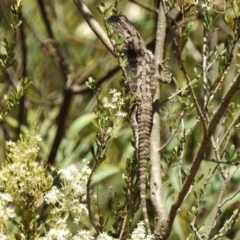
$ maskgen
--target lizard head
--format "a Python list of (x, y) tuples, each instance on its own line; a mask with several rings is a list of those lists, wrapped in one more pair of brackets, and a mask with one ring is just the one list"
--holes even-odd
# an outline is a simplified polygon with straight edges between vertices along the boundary
[(132, 31), (130, 30), (135, 30), (134, 26), (131, 23), (124, 15), (118, 14), (120, 15), (114, 15), (107, 19), (107, 22), (111, 25), (113, 29), (119, 36), (128, 38), (132, 36)]
[(138, 32), (132, 24), (124, 15), (118, 14), (119, 15), (114, 15), (107, 19), (108, 24), (112, 25), (113, 30), (117, 35), (121, 37), (125, 37), (125, 44), (123, 50), (125, 52), (127, 52), (128, 56), (132, 55), (132, 56), (136, 57), (137, 54), (144, 55), (144, 53), (143, 49), (145, 46), (145, 44)]

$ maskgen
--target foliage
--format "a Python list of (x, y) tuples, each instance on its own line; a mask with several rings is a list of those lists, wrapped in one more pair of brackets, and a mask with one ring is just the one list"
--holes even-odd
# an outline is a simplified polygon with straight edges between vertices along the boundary
[[(87, 189), (86, 187), (91, 171), (86, 160), (82, 161), (81, 170), (78, 170), (75, 165), (71, 165), (65, 169), (50, 169), (37, 161), (37, 154), (39, 150), (38, 143), (43, 139), (32, 130), (31, 132), (26, 132), (17, 143), (10, 141), (6, 143), (7, 153), (7, 159), (1, 167), (0, 174), (0, 188), (1, 192), (0, 197), (0, 235), (1, 239), (37, 239), (41, 240), (56, 239), (73, 239), (77, 240), (86, 239), (95, 239), (90, 232), (84, 229), (83, 226), (87, 226), (86, 219), (88, 212), (86, 201), (87, 201)], [(136, 237), (140, 239), (151, 239), (149, 235), (147, 238), (143, 223), (139, 223), (138, 227), (133, 231), (131, 239), (136, 239)], [(73, 236), (68, 226), (70, 220), (74, 225), (79, 226), (79, 231)], [(96, 239), (114, 239), (105, 233), (100, 233)]]
[[(21, 10), (22, 4), (21, 6), (21, 1), (15, 1), (12, 6), (13, 22), (11, 26), (13, 30), (13, 39), (10, 43), (5, 36), (1, 42), (0, 63), (0, 84), (2, 85), (7, 82), (4, 76), (8, 68), (14, 65), (15, 61), (14, 55), (14, 51), (16, 46), (17, 36), (17, 31), (21, 23), (20, 16)], [(0, 108), (0, 120), (2, 120), (12, 108), (18, 104), (21, 97), (23, 96), (24, 92), (28, 87), (30, 83), (29, 79), (26, 77), (21, 77), (18, 81), (17, 85), (15, 86), (14, 87), (14, 92), (13, 90), (3, 95), (3, 103), (1, 107)]]
[[(122, 44), (125, 39), (114, 36), (106, 24), (104, 19), (117, 12), (122, 12), (132, 21), (147, 43), (149, 49), (153, 49), (156, 24), (155, 17), (157, 10), (150, 1), (145, 1), (141, 7), (127, 1), (105, 1), (96, 8), (95, 1), (85, 1), (100, 25), (105, 26), (114, 46), (117, 60), (112, 57), (87, 25), (85, 20), (78, 17), (80, 13), (71, 1), (11, 1), (3, 0), (0, 4), (0, 26), (1, 30), (0, 69), (1, 96), (0, 117), (1, 121), (0, 132), (1, 143), (0, 148), (1, 163), (0, 176), (0, 239), (150, 239), (154, 236), (147, 235), (141, 217), (138, 184), (138, 170), (132, 140), (132, 135), (128, 120), (128, 113), (135, 100), (126, 90), (120, 68), (126, 64), (126, 58), (122, 53)], [(161, 178), (163, 182), (164, 202), (168, 213), (172, 213), (177, 205), (169, 239), (239, 239), (239, 216), (240, 212), (238, 183), (240, 178), (239, 166), (239, 118), (239, 46), (240, 30), (239, 19), (240, 13), (237, 1), (210, 0), (192, 1), (166, 1), (166, 8), (170, 9), (167, 20), (168, 25), (165, 47), (165, 57), (173, 75), (173, 80), (170, 84), (160, 86), (160, 109), (161, 129), (159, 134), (162, 144), (160, 151)], [(157, 221), (149, 190), (147, 194), (148, 211), (152, 230), (156, 229)], [(34, 130), (30, 130), (20, 136), (21, 129), (30, 129), (33, 124), (38, 126), (39, 136)], [(151, 163), (148, 164), (148, 174), (150, 179)]]

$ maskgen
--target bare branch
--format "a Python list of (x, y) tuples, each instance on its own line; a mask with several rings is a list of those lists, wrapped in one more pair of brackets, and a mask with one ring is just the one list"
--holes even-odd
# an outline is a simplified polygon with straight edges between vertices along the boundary
[[(236, 192), (230, 196), (228, 196), (225, 200), (221, 202), (220, 207), (220, 208), (224, 205), (229, 201), (230, 201), (237, 196), (240, 192), (240, 187), (237, 191), (236, 189)], [(239, 169), (239, 168), (240, 167), (236, 168)]]
[(44, 4), (42, 0), (37, 0), (40, 10), (41, 16), (45, 25), (48, 35), (49, 38), (52, 39), (52, 46), (55, 48), (55, 52), (56, 56), (54, 58), (54, 60), (56, 60), (59, 66), (60, 70), (60, 71), (65, 82), (65, 83), (67, 82), (68, 66), (60, 50), (59, 44), (58, 43), (55, 38), (54, 34), (49, 21), (47, 18), (47, 16)]
[(70, 106), (72, 98), (72, 94), (70, 90), (69, 89), (65, 89), (63, 94), (64, 94), (63, 102), (60, 109), (59, 113), (57, 117), (57, 129), (55, 137), (53, 143), (51, 147), (51, 150), (48, 157), (48, 163), (52, 165), (54, 162), (63, 136), (65, 131), (65, 124), (68, 113)]
[(220, 233), (216, 235), (212, 238), (210, 239), (213, 240), (219, 239), (219, 238), (224, 236), (232, 229), (236, 222), (240, 214), (240, 208), (237, 208), (236, 211), (237, 212), (235, 212), (231, 215), (230, 219), (225, 222), (228, 227), (226, 231), (224, 227), (218, 232)]
[(217, 109), (210, 122), (206, 133), (204, 133), (203, 139), (197, 152), (189, 172), (185, 180), (182, 188), (172, 206), (169, 215), (169, 226), (167, 234), (161, 239), (165, 239), (169, 236), (171, 228), (177, 213), (178, 208), (181, 206), (186, 194), (187, 194), (191, 185), (192, 184), (197, 173), (201, 163), (203, 159), (204, 154), (207, 148), (212, 135), (217, 125), (221, 118), (224, 114), (234, 94), (239, 90), (240, 84), (240, 75), (238, 74), (228, 91), (223, 98), (222, 102), (221, 103)]
[(204, 197), (204, 193), (208, 183), (211, 178), (216, 171), (217, 167), (216, 166), (212, 172), (209, 168), (209, 170), (208, 174), (204, 181), (202, 188), (202, 191), (200, 191), (200, 195), (198, 197), (196, 209), (193, 214), (193, 219), (190, 225), (193, 229), (193, 230), (195, 233), (198, 232), (196, 228), (195, 227), (197, 218), (199, 214), (201, 207), (201, 203)]
[(111, 53), (115, 56), (114, 50), (112, 45), (107, 35), (100, 25), (96, 20), (91, 12), (88, 7), (84, 4), (82, 0), (73, 0), (73, 1), (84, 18), (88, 24), (89, 26), (96, 35), (102, 42)]
[(190, 93), (194, 103), (198, 116), (199, 117), (203, 127), (204, 132), (206, 133), (207, 131), (206, 121), (204, 120), (206, 120), (204, 115), (203, 114), (199, 104), (197, 100), (197, 98), (195, 94), (191, 85), (191, 81), (186, 71), (184, 66), (183, 61), (181, 61), (179, 62), (180, 68), (182, 71), (187, 81), (188, 85), (188, 89)]
[(130, 0), (128, 1), (132, 2), (141, 7), (152, 12), (157, 13), (159, 12), (158, 9), (154, 8), (151, 6), (140, 2), (136, 0)]
[(211, 232), (212, 232), (216, 224), (217, 217), (219, 213), (222, 200), (224, 196), (225, 190), (226, 192), (227, 183), (228, 179), (224, 179), (224, 180), (222, 184), (221, 190), (219, 194), (217, 202), (212, 214), (210, 223), (206, 234), (206, 238), (205, 238), (206, 240), (210, 239)]
[(178, 175), (180, 189), (182, 186), (183, 181), (182, 178), (183, 162), (184, 152), (186, 151), (184, 151), (186, 144), (186, 130), (184, 124), (183, 118), (181, 119), (181, 123), (183, 130), (183, 134), (182, 139), (180, 144), (181, 144), (180, 146), (182, 150), (181, 153), (179, 160), (178, 167)]
[(219, 106), (215, 112), (215, 113), (212, 118), (209, 124), (208, 130), (208, 134), (211, 135), (212, 135), (213, 132), (218, 123), (225, 112), (234, 94), (239, 90), (240, 86), (240, 74), (238, 74), (233, 81), (233, 82), (230, 88), (225, 95), (222, 100), (222, 101)]
[(166, 99), (160, 102), (160, 105), (162, 105), (167, 102), (170, 101), (180, 94), (184, 91), (189, 87), (189, 85), (193, 86), (197, 83), (197, 79), (201, 77), (202, 74), (199, 74), (196, 78), (191, 81), (190, 84), (188, 84), (178, 91), (176, 92), (172, 95)]
[[(20, 45), (21, 59), (20, 64), (21, 62), (21, 76), (26, 77), (27, 75), (27, 52), (26, 41), (26, 37), (25, 33), (24, 26), (25, 25), (21, 24), (18, 30), (18, 31), (20, 38)], [(17, 137), (20, 133), (21, 129), (21, 125), (24, 124), (26, 112), (25, 103), (25, 93), (21, 98), (19, 103), (18, 122), (19, 122), (17, 130)], [(21, 17), (22, 19), (22, 15), (21, 13)]]
[(179, 119), (177, 126), (173, 133), (172, 133), (170, 137), (164, 144), (165, 145), (162, 145), (159, 151), (160, 152), (167, 146), (176, 134), (178, 131), (178, 129), (183, 118), (185, 114), (183, 113), (182, 113), (180, 118)]
[(226, 146), (228, 143), (230, 137), (233, 131), (234, 125), (238, 123), (239, 122), (240, 114), (240, 110), (234, 118), (232, 122), (228, 128), (229, 129), (226, 129), (225, 133), (219, 142), (219, 146), (220, 145), (224, 142), (222, 141), (226, 141), (225, 147), (223, 148), (225, 151)]
[[(227, 229), (223, 227), (223, 228), (219, 230), (219, 234), (216, 235), (212, 238), (210, 238), (210, 235), (216, 224), (217, 218), (219, 215), (221, 207), (228, 201), (237, 195), (235, 194), (229, 198), (223, 201), (224, 194), (226, 190), (227, 184), (239, 168), (238, 166), (235, 171), (230, 175), (229, 173), (227, 177), (225, 173), (225, 178), (223, 183), (221, 189), (217, 202), (216, 206), (213, 212), (213, 214), (211, 218), (211, 222), (208, 229), (206, 236), (206, 239), (217, 239), (216, 236), (218, 236), (218, 237), (226, 235), (229, 230), (233, 227), (236, 221), (235, 214), (234, 212), (228, 221), (225, 221), (229, 223), (230, 223), (228, 228)], [(236, 215), (238, 216), (239, 214), (239, 209), (238, 207)]]
[[(111, 79), (120, 69), (119, 65), (115, 65), (117, 66), (114, 66), (105, 74), (96, 81), (96, 86), (98, 87), (104, 82), (107, 80)], [(92, 92), (93, 91), (86, 86), (84, 85), (77, 85), (75, 84), (71, 86), (71, 90), (73, 94), (84, 94)]]
[[(150, 187), (151, 194), (151, 198), (156, 214), (157, 218), (157, 222), (154, 234), (158, 237), (163, 234), (161, 233), (166, 231), (167, 221), (167, 212), (163, 196), (163, 189), (161, 177), (160, 154), (159, 155), (160, 143), (160, 136), (159, 138), (160, 126), (159, 104), (160, 90), (158, 86), (154, 99), (154, 101), (156, 104), (154, 107), (153, 122), (152, 133), (150, 139), (150, 160), (152, 164), (151, 170)], [(165, 40), (167, 24), (164, 1), (160, 1), (157, 28), (156, 36), (155, 57), (155, 72), (159, 75), (159, 66), (163, 61), (163, 57)]]

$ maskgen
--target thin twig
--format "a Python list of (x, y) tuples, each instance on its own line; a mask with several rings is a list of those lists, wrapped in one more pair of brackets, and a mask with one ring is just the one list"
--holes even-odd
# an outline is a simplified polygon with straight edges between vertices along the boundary
[(200, 234), (199, 231), (198, 231), (193, 223), (190, 223), (190, 226), (193, 231), (194, 232), (196, 237), (197, 237), (198, 240), (203, 240), (203, 239)]
[(233, 195), (229, 196), (223, 201), (221, 202), (220, 207), (221, 209), (222, 207), (222, 206), (226, 204), (226, 203), (230, 201), (237, 196), (240, 192), (240, 187)]
[(140, 2), (136, 0), (129, 0), (129, 1), (134, 3), (139, 6), (147, 10), (158, 14), (159, 11), (157, 11), (159, 10), (151, 6)]
[(60, 50), (59, 44), (58, 43), (55, 39), (55, 37), (46, 13), (45, 6), (42, 0), (37, 0), (40, 10), (41, 15), (45, 25), (50, 41), (49, 41), (52, 45), (54, 50), (53, 51), (53, 55), (50, 51), (50, 56), (54, 58), (54, 60), (58, 63), (60, 70), (61, 73), (64, 80), (65, 86), (63, 90), (63, 102), (58, 115), (57, 118), (57, 129), (55, 137), (48, 157), (48, 163), (52, 165), (54, 162), (65, 130), (65, 123), (70, 106), (72, 98), (72, 94), (69, 90), (68, 88), (70, 84), (68, 77), (69, 68)]
[(181, 121), (182, 125), (183, 133), (182, 139), (180, 143), (181, 149), (181, 153), (179, 158), (178, 169), (178, 176), (180, 189), (182, 186), (182, 174), (183, 166), (182, 168), (183, 164), (183, 159), (185, 151), (183, 150), (185, 150), (186, 136), (186, 130), (184, 125), (184, 121), (182, 117)]
[(69, 111), (72, 98), (73, 95), (69, 89), (65, 89), (64, 92), (63, 102), (58, 115), (57, 118), (57, 128), (55, 137), (52, 145), (51, 150), (48, 157), (48, 163), (52, 165), (53, 165), (61, 142), (65, 131), (65, 125), (66, 119), (68, 115), (68, 111)]
[(239, 90), (240, 84), (240, 75), (238, 74), (227, 92), (223, 98), (221, 103), (220, 103), (211, 120), (210, 121), (207, 131), (207, 133), (204, 133), (203, 139), (197, 152), (189, 172), (183, 184), (183, 186), (178, 195), (177, 198), (172, 205), (169, 215), (168, 219), (169, 223), (168, 232), (164, 235), (162, 239), (166, 239), (169, 235), (170, 234), (170, 230), (172, 226), (177, 213), (178, 208), (181, 206), (184, 199), (197, 173), (201, 163), (204, 157), (203, 157), (206, 150), (209, 144), (210, 138), (211, 137), (219, 122), (221, 118), (224, 114), (234, 94)]
[[(27, 75), (27, 54), (26, 39), (23, 22), (18, 29), (18, 31), (20, 39), (19, 43), (20, 43), (21, 61), (20, 60), (21, 66), (21, 71), (20, 75), (23, 77), (26, 77)], [(20, 99), (19, 105), (18, 120), (18, 121), (17, 135), (18, 137), (21, 131), (21, 126), (24, 122), (24, 117), (26, 114), (25, 101), (25, 99), (26, 101), (24, 92), (22, 96)], [(20, 14), (21, 20), (22, 18), (22, 14)]]
[(210, 239), (210, 236), (215, 226), (218, 214), (219, 214), (220, 208), (220, 203), (221, 203), (224, 196), (225, 190), (226, 192), (227, 183), (227, 179), (225, 179), (222, 184), (222, 185), (218, 198), (216, 205), (216, 206), (213, 211), (213, 212), (208, 229), (206, 233), (206, 240)]
[(49, 38), (53, 40), (54, 46), (56, 53), (56, 57), (53, 59), (56, 60), (58, 62), (60, 70), (61, 73), (65, 83), (67, 82), (68, 66), (60, 50), (59, 44), (58, 43), (55, 38), (54, 34), (49, 21), (47, 18), (47, 15), (44, 4), (42, 0), (37, 0), (39, 7), (42, 19), (43, 19), (45, 25)]
[(185, 114), (183, 113), (182, 113), (179, 120), (176, 128), (173, 133), (172, 133), (170, 137), (164, 144), (165, 145), (162, 145), (159, 151), (161, 154), (161, 152), (169, 143), (173, 138), (177, 132), (181, 122)]
[[(101, 84), (107, 80), (111, 79), (120, 69), (119, 65), (117, 65), (115, 66), (109, 70), (108, 71), (107, 73), (96, 81), (96, 85), (98, 88)], [(71, 90), (73, 94), (85, 94), (90, 93), (93, 91), (90, 89), (85, 85), (78, 85), (74, 84), (71, 86)]]
[(221, 237), (225, 236), (234, 226), (240, 214), (240, 206), (238, 209), (237, 207), (237, 212), (233, 213), (230, 218), (230, 219), (226, 221), (226, 224), (228, 224), (228, 228), (227, 231), (225, 227), (223, 227), (219, 232), (219, 234), (217, 234), (212, 238), (211, 239), (211, 240), (215, 240), (220, 238)]
[[(228, 176), (225, 175), (226, 178), (224, 180), (219, 196), (216, 206), (214, 210), (213, 216), (212, 216), (210, 225), (209, 226), (206, 236), (206, 240), (210, 239), (210, 236), (211, 233), (216, 224), (217, 218), (219, 216), (220, 210), (223, 205), (222, 202), (226, 203), (225, 199), (224, 201), (222, 200), (227, 186), (227, 184), (229, 181), (231, 179), (238, 169), (237, 167), (236, 169), (230, 176), (228, 173)], [(220, 230), (218, 235), (221, 236), (222, 236), (226, 235), (229, 230), (231, 230), (235, 223), (235, 221), (232, 222), (232, 223), (227, 230), (227, 231), (224, 232), (225, 228), (224, 227)], [(233, 212), (233, 214), (229, 220), (227, 221), (229, 222), (233, 221), (230, 219), (234, 219), (235, 214)], [(215, 236), (211, 239), (217, 239), (215, 234)]]
[[(219, 150), (219, 146), (218, 143), (217, 145), (213, 136), (211, 136), (211, 141), (215, 155), (216, 158), (218, 162), (221, 161), (221, 158)], [(227, 176), (221, 164), (219, 164), (217, 165), (223, 179), (226, 180)]]
[[(226, 141), (226, 143), (228, 143), (228, 139), (229, 139), (233, 131), (234, 125), (238, 123), (240, 116), (240, 110), (234, 118), (232, 122), (228, 128), (227, 130), (226, 128), (225, 134), (224, 134), (219, 142), (219, 146), (220, 145), (224, 142), (222, 141)], [(225, 147), (223, 148), (225, 151), (226, 146), (225, 144)]]
[(107, 51), (106, 47), (101, 44), (93, 43), (84, 39), (85, 40), (83, 40), (76, 36), (69, 33), (66, 28), (65, 28), (55, 19), (53, 15), (49, 14), (48, 15), (49, 19), (53, 22), (58, 26), (58, 28), (64, 36), (65, 37), (68, 39), (69, 39), (84, 46), (88, 46), (99, 51), (107, 52), (105, 51)]
[(188, 85), (188, 89), (192, 98), (194, 104), (197, 112), (198, 116), (199, 117), (203, 127), (203, 129), (205, 133), (207, 132), (207, 128), (206, 124), (205, 117), (203, 114), (199, 104), (197, 100), (197, 98), (195, 94), (191, 85), (191, 81), (185, 69), (185, 67), (182, 60), (181, 59), (179, 63), (180, 67), (180, 68), (184, 75), (187, 81)]
[(240, 160), (238, 161), (231, 162), (223, 161), (219, 160), (221, 161), (213, 159), (203, 159), (203, 161), (211, 162), (219, 164), (224, 164), (228, 165), (237, 166), (240, 164)]
[[(169, 101), (170, 101), (180, 94), (187, 89), (188, 89), (189, 85), (188, 83), (186, 86), (185, 86), (181, 89), (166, 99), (160, 102), (160, 106)], [(198, 78), (200, 78), (202, 74), (199, 74), (196, 78), (191, 81), (190, 84), (192, 86), (197, 83)]]
[(115, 53), (112, 45), (107, 35), (100, 25), (96, 20), (91, 12), (88, 8), (83, 2), (82, 0), (73, 0), (73, 1), (84, 18), (92, 30), (102, 42), (113, 55), (115, 56)]

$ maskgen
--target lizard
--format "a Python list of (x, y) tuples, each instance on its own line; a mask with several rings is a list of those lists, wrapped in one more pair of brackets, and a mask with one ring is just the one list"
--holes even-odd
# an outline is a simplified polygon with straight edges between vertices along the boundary
[(130, 21), (123, 14), (116, 14), (107, 19), (107, 21), (112, 27), (114, 32), (121, 37), (125, 37), (125, 41), (123, 44), (123, 52), (127, 58), (127, 65), (124, 67), (123, 72), (127, 81), (128, 87), (132, 93), (136, 95), (136, 99), (138, 103), (131, 112), (130, 121), (133, 130), (135, 141), (135, 148), (137, 152), (137, 157), (139, 168), (139, 176), (140, 182), (139, 186), (140, 194), (140, 199), (143, 217), (148, 234), (151, 234), (150, 226), (148, 216), (146, 202), (146, 197), (147, 163), (149, 159), (149, 142), (152, 123), (153, 111), (153, 100), (157, 87), (158, 81), (169, 82), (171, 77), (164, 67), (162, 66), (161, 75), (155, 73), (155, 61), (153, 53), (149, 50), (148, 50), (142, 37)]

